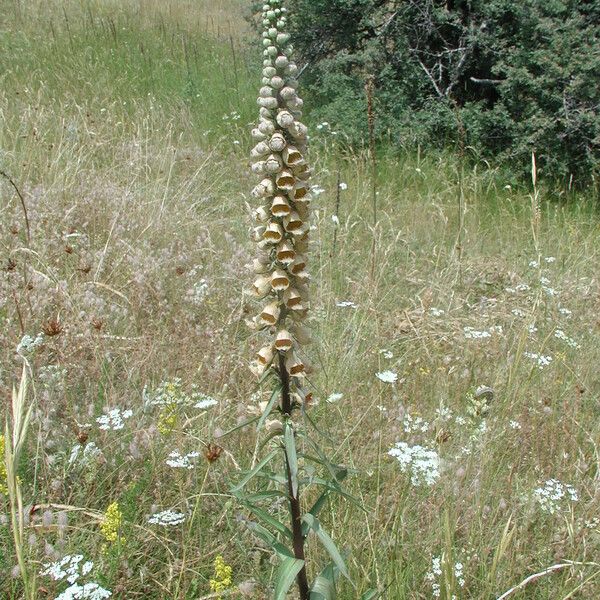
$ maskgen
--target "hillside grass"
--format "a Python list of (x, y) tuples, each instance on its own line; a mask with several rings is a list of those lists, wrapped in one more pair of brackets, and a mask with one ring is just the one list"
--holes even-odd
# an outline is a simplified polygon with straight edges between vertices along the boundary
[[(253, 414), (271, 390), (259, 390), (246, 365), (258, 345), (243, 321), (254, 309), (243, 292), (251, 277), (245, 267), (253, 251), (249, 236), (249, 128), (255, 117), (260, 64), (244, 38), (250, 31), (241, 18), (246, 4), (232, 0), (192, 2), (0, 2), (0, 168), (19, 188), (27, 210), (30, 242), (20, 201), (8, 179), (0, 179), (0, 394), (6, 400), (24, 362), (15, 351), (22, 337), (61, 326), (28, 356), (34, 377), (34, 417), (20, 473), (27, 507), (27, 556), (33, 572), (63, 555), (80, 553), (95, 563), (93, 577), (120, 598), (193, 599), (209, 595), (214, 559), (219, 554), (233, 567), (234, 597), (267, 598), (276, 562), (247, 527), (251, 516), (230, 497), (229, 487), (251, 463), (257, 439), (253, 430), (221, 435)], [(310, 121), (315, 184), (324, 190), (315, 199), (311, 261), (313, 345), (308, 350), (315, 371), (309, 379), (316, 399), (310, 411), (335, 459), (351, 468), (345, 489), (364, 504), (365, 512), (343, 499), (332, 501), (322, 519), (346, 556), (356, 588), (341, 582), (339, 598), (351, 600), (370, 587), (379, 587), (388, 600), (432, 598), (431, 558), (444, 555), (441, 598), (491, 599), (551, 565), (565, 564), (511, 595), (513, 599), (596, 598), (600, 595), (600, 412), (600, 287), (598, 277), (600, 234), (598, 214), (585, 198), (549, 198), (539, 181), (539, 215), (532, 207), (532, 193), (486, 165), (461, 165), (455, 155), (379, 150), (377, 183), (378, 223), (373, 224), (371, 166), (365, 151), (346, 148), (341, 135)], [(440, 476), (433, 486), (415, 486), (387, 451), (399, 440), (437, 450), (441, 458)], [(0, 597), (17, 599), (22, 594), (10, 530), (0, 525)], [(194, 388), (219, 402), (207, 410), (153, 406), (148, 400), (165, 381), (176, 398), (191, 395)], [(532, 492), (552, 478), (575, 487), (579, 500), (562, 503), (554, 515), (542, 511)], [(108, 506), (115, 501), (123, 512), (122, 541), (107, 544), (99, 527)], [(114, 407), (134, 411), (121, 430), (100, 431), (96, 418)], [(168, 508), (189, 515), (184, 525), (165, 529), (148, 523), (149, 515)], [(165, 464), (172, 450), (201, 452), (194, 469), (172, 469)], [(93, 441), (102, 453), (87, 463), (71, 458), (74, 448)], [(65, 588), (39, 576), (39, 598), (54, 597)], [(314, 575), (323, 550), (309, 540), (309, 572)], [(203, 456), (207, 444), (219, 444), (224, 453), (211, 464)], [(399, 374), (397, 384), (382, 383), (375, 375), (388, 369)], [(407, 415), (428, 422), (427, 431), (410, 431)], [(458, 248), (460, 191), (466, 210)], [(479, 386), (491, 387), (488, 404), (476, 398)], [(460, 586), (452, 565), (463, 563), (464, 587)], [(528, 352), (552, 358), (542, 369)], [(5, 496), (1, 496), (0, 515), (9, 513)]]

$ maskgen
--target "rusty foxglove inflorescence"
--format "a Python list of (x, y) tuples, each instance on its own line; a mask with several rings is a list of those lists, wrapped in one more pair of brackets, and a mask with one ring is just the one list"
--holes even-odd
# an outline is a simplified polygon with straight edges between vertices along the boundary
[(303, 324), (308, 312), (308, 276), (305, 257), (308, 247), (310, 205), (309, 168), (306, 162), (307, 128), (301, 121), (303, 103), (297, 93), (297, 67), (291, 58), (292, 50), (286, 30), (286, 9), (281, 6), (281, 0), (270, 0), (263, 8), (263, 78), (258, 100), (260, 119), (252, 134), (256, 144), (251, 152), (252, 170), (260, 179), (252, 191), (254, 202), (252, 239), (257, 243), (258, 253), (251, 266), (256, 277), (251, 288), (252, 295), (261, 301), (261, 309), (250, 323), (251, 327), (268, 333), (268, 341), (258, 352), (252, 366), (254, 372), (260, 376), (270, 369), (277, 371), (284, 367), (289, 375), (293, 397), (298, 401), (304, 400), (301, 383), (307, 369), (305, 362), (301, 357), (300, 346), (309, 342), (310, 338)]

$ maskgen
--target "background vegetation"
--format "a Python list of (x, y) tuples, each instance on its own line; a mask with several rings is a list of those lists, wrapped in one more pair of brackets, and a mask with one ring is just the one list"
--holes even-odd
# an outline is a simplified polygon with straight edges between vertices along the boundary
[[(256, 344), (245, 327), (249, 216), (244, 213), (249, 190), (248, 157), (259, 69), (244, 43), (243, 3), (232, 0), (201, 2), (16, 2), (0, 0), (0, 168), (16, 182), (27, 208), (30, 236), (18, 195), (4, 176), (0, 184), (0, 395), (7, 400), (20, 374), (23, 352), (33, 366), (34, 417), (19, 471), (26, 505), (26, 555), (33, 572), (63, 555), (80, 553), (96, 564), (91, 575), (117, 598), (189, 599), (209, 596), (217, 554), (232, 567), (232, 597), (268, 598), (274, 563), (252, 531), (253, 518), (231, 499), (229, 487), (251, 463), (257, 436), (222, 433), (255, 414), (262, 396), (246, 366)], [(334, 121), (324, 127), (318, 113), (309, 120), (316, 188), (313, 256), (314, 404), (310, 411), (336, 459), (350, 467), (345, 489), (363, 502), (367, 512), (339, 499), (322, 512), (324, 523), (346, 555), (356, 590), (342, 583), (338, 597), (350, 600), (373, 585), (388, 599), (431, 598), (437, 582), (442, 597), (491, 599), (550, 566), (561, 565), (510, 596), (519, 599), (597, 598), (600, 590), (598, 361), (600, 293), (597, 270), (600, 235), (597, 216), (589, 202), (548, 201), (540, 174), (534, 197), (482, 161), (466, 165), (450, 152), (420, 154), (416, 148), (379, 149), (377, 180), (379, 219), (373, 224), (371, 167), (366, 152), (349, 149)], [(434, 485), (415, 485), (388, 451), (398, 441), (433, 449), (442, 459)], [(5, 496), (0, 496), (0, 597), (22, 597)], [(575, 487), (578, 500), (567, 496), (549, 513), (534, 492), (551, 478)], [(338, 113), (363, 122), (361, 87), (347, 87), (348, 103), (338, 98)], [(150, 515), (168, 509), (186, 514), (184, 524), (171, 528), (149, 523)], [(133, 411), (120, 429), (103, 429), (97, 419), (114, 408)], [(116, 501), (122, 516), (116, 543), (105, 536), (106, 511)], [(192, 469), (170, 467), (166, 462), (173, 451), (201, 453)], [(38, 575), (38, 597), (55, 598), (65, 587)], [(201, 393), (218, 401), (207, 409), (193, 408)], [(224, 449), (213, 463), (205, 457), (210, 443)], [(396, 384), (383, 383), (375, 373), (396, 372)], [(493, 389), (486, 402), (475, 400), (480, 385)], [(40, 335), (40, 343), (29, 353), (20, 342)], [(100, 453), (82, 461), (82, 452), (93, 441)], [(152, 404), (161, 388), (173, 402)], [(445, 569), (438, 575), (432, 559), (443, 556)], [(310, 542), (309, 555), (322, 551)], [(429, 424), (415, 428), (417, 416)], [(529, 156), (518, 168), (529, 169)]]
[(377, 90), (378, 135), (382, 139), (404, 147), (442, 147), (466, 144), (476, 159), (493, 157), (519, 172), (533, 151), (538, 157), (538, 167), (546, 178), (553, 178), (564, 188), (598, 183), (600, 144), (600, 2), (586, 1), (440, 0), (294, 0), (295, 41), (306, 62), (304, 80), (313, 97), (309, 99), (321, 117), (356, 141), (365, 137), (363, 89), (366, 77), (374, 76)]

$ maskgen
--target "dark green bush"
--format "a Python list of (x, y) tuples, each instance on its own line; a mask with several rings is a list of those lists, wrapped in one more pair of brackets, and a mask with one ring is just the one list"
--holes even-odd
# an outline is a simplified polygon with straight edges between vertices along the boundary
[(420, 144), (424, 148), (459, 143), (462, 122), (464, 144), (482, 158), (493, 158), (528, 173), (531, 153), (535, 151), (540, 174), (567, 186), (588, 184), (598, 178), (600, 138), (600, 0), (386, 0), (290, 0), (294, 42), (304, 61), (303, 85), (309, 92), (314, 116), (330, 123), (356, 143), (364, 139), (366, 131), (365, 78), (375, 76), (376, 90), (377, 134), (403, 146)]

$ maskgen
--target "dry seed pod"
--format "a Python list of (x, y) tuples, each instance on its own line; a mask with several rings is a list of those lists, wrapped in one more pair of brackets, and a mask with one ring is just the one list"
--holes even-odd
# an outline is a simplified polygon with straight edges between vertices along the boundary
[(272, 135), (275, 131), (275, 124), (271, 121), (267, 119), (262, 119), (258, 126), (259, 131), (267, 136)]
[(291, 171), (284, 169), (278, 174), (275, 183), (278, 188), (287, 192), (293, 190), (295, 183), (295, 178)]
[(258, 258), (254, 258), (252, 261), (251, 266), (252, 271), (257, 274), (262, 274), (266, 273), (270, 270), (270, 266), (268, 261), (264, 262)]
[(254, 147), (251, 151), (251, 158), (259, 158), (269, 154), (270, 150), (269, 146), (266, 142), (262, 141), (257, 144)]
[(294, 192), (294, 200), (297, 201), (302, 200), (306, 198), (308, 194), (308, 188), (306, 184), (302, 182), (298, 182), (295, 187)]
[(282, 291), (287, 289), (290, 285), (290, 281), (288, 275), (282, 269), (278, 269), (273, 272), (270, 282), (272, 289), (276, 291)]
[(287, 101), (295, 97), (296, 97), (296, 91), (292, 88), (286, 86), (280, 90), (279, 94), (283, 99)]
[(262, 98), (262, 97), (257, 100), (258, 105), (260, 106), (268, 109), (272, 109), (277, 108), (278, 104), (278, 102), (276, 98), (272, 97)]
[(281, 152), (286, 146), (286, 142), (285, 138), (282, 133), (277, 132), (271, 137), (268, 143), (269, 148), (274, 152)]
[(283, 295), (283, 300), (286, 306), (291, 309), (298, 306), (302, 304), (302, 298), (299, 292), (293, 287), (288, 287), (285, 291)]
[(291, 213), (284, 218), (284, 226), (286, 231), (293, 234), (297, 234), (303, 227), (304, 223), (303, 222), (296, 211), (292, 211)]
[(251, 235), (250, 236), (253, 241), (258, 242), (264, 238), (264, 234), (266, 230), (266, 226), (256, 226), (258, 227), (254, 227), (251, 231)]
[(281, 110), (277, 115), (276, 120), (279, 125), (284, 128), (287, 128), (293, 125), (294, 121), (294, 118), (290, 112), (286, 110)]
[(277, 223), (271, 222), (266, 228), (263, 235), (263, 239), (269, 243), (275, 244), (280, 242), (283, 236), (283, 230), (281, 226)]
[(309, 328), (299, 324), (295, 324), (291, 329), (292, 334), (299, 344), (304, 345), (310, 344), (312, 341)]
[(292, 338), (290, 334), (287, 330), (280, 330), (277, 334), (275, 342), (275, 349), (281, 351), (286, 352), (292, 348), (293, 343)]
[(251, 168), (254, 173), (258, 175), (262, 175), (265, 171), (265, 161), (257, 161), (252, 164)]
[(254, 295), (258, 297), (262, 297), (269, 293), (271, 289), (271, 281), (269, 277), (259, 276), (254, 282), (252, 286), (252, 291)]
[(281, 55), (275, 59), (275, 66), (279, 69), (285, 69), (289, 64), (289, 60), (287, 56)]
[(271, 208), (271, 212), (273, 216), (280, 217), (284, 217), (290, 214), (291, 208), (287, 200), (284, 196), (279, 195), (274, 197), (272, 203)]
[(280, 315), (280, 311), (279, 302), (275, 301), (265, 306), (258, 317), (259, 321), (267, 325), (274, 325), (277, 321)]
[(282, 168), (282, 162), (281, 157), (275, 154), (271, 154), (264, 162), (264, 169), (266, 173), (274, 174), (279, 172)]
[(290, 167), (298, 166), (304, 162), (304, 159), (302, 155), (295, 146), (288, 145), (282, 152), (283, 161)]
[(294, 249), (292, 245), (287, 241), (283, 241), (278, 245), (276, 253), (276, 259), (281, 263), (287, 265), (294, 262), (296, 258), (296, 254)]
[(295, 275), (305, 270), (306, 266), (306, 261), (303, 255), (297, 255), (295, 259), (290, 268), (291, 273)]
[(284, 85), (284, 81), (280, 76), (275, 76), (271, 78), (270, 83), (273, 89), (278, 90), (280, 90)]
[(270, 178), (265, 178), (258, 184), (254, 187), (251, 193), (254, 198), (261, 198), (269, 196), (274, 193), (275, 187), (273, 182)]
[(305, 366), (301, 360), (296, 356), (294, 352), (290, 352), (286, 357), (285, 364), (286, 369), (291, 376), (299, 377), (304, 376), (305, 372)]
[(263, 207), (257, 207), (253, 212), (253, 216), (255, 220), (259, 222), (263, 222), (267, 221), (270, 217), (270, 215), (268, 211)]
[(300, 217), (301, 220), (307, 222), (310, 215), (309, 202), (305, 199), (298, 201), (297, 199), (295, 202), (296, 211)]
[(261, 141), (265, 140), (267, 136), (258, 129), (259, 128), (254, 128), (251, 133), (253, 139), (258, 140), (256, 141)]
[(257, 356), (257, 360), (260, 365), (265, 366), (269, 365), (273, 359), (274, 353), (272, 346), (268, 345), (270, 346), (265, 346), (258, 351)]

